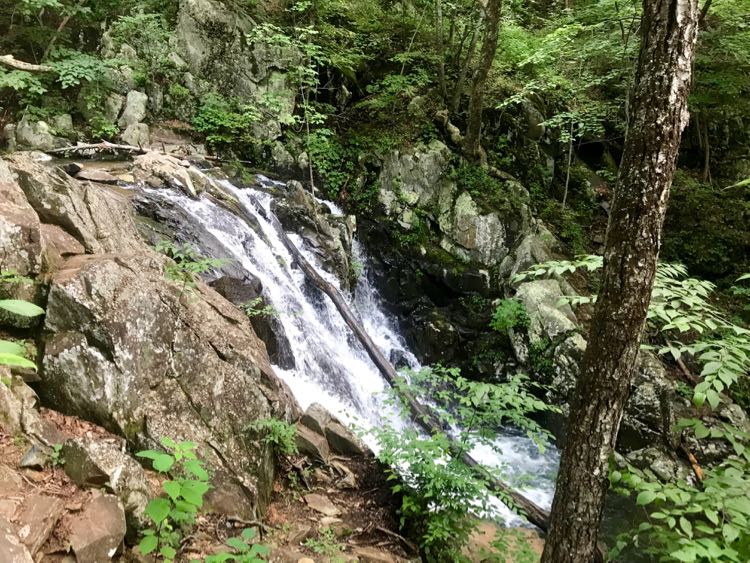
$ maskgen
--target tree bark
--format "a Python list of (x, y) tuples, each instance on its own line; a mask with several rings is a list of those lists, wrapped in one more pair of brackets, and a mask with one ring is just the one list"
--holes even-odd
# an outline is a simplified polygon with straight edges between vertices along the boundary
[(634, 86), (631, 95), (628, 133), (612, 206), (605, 250), (602, 288), (596, 305), (587, 347), (570, 412), (567, 441), (562, 457), (548, 535), (542, 563), (586, 563), (594, 560), (608, 477), (608, 461), (613, 451), (621, 417), (637, 359), (641, 334), (645, 323), (661, 241), (661, 233), (682, 132), (688, 121), (687, 101), (698, 22), (697, 0), (643, 0), (642, 39)]
[(467, 159), (474, 161), (480, 160), (482, 153), (480, 144), (484, 93), (486, 82), (497, 50), (499, 27), (502, 4), (502, 0), (487, 0), (485, 11), (485, 24), (481, 50), (478, 65), (473, 77), (469, 105), (469, 111), (467, 127), (464, 143), (464, 154)]
[(2, 55), (0, 58), (0, 64), (18, 70), (30, 72), (51, 72), (52, 68), (47, 65), (38, 65), (18, 60), (13, 57), (13, 55)]
[(447, 97), (447, 91), (445, 67), (445, 50), (443, 34), (443, 23), (442, 0), (436, 0), (436, 33), (438, 69), (438, 79), (440, 92), (444, 101)]

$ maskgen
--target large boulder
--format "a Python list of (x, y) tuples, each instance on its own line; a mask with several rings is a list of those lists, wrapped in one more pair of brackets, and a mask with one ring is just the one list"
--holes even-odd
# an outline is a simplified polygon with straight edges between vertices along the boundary
[(273, 452), (263, 443), (248, 441), (245, 429), (252, 420), (274, 416), (289, 419), (294, 408), (286, 390), (272, 371), (262, 342), (257, 338), (243, 314), (203, 284), (186, 294), (183, 287), (164, 280), (164, 258), (143, 248), (139, 254), (84, 256), (68, 260), (67, 267), (52, 278), (45, 327), (48, 333), (40, 394), (59, 409), (94, 422), (126, 438), (135, 449), (156, 446), (160, 437), (195, 441), (214, 474), (213, 507), (252, 516), (269, 501), (273, 476)]
[(351, 254), (354, 225), (354, 221), (341, 217), (334, 217), (327, 205), (318, 202), (298, 181), (290, 181), (282, 197), (273, 201), (272, 208), (284, 228), (298, 233), (304, 240), (307, 246), (317, 257), (325, 268), (337, 276), (343, 288), (349, 288), (354, 276)]
[(50, 150), (64, 147), (69, 144), (66, 139), (55, 135), (55, 131), (50, 125), (43, 121), (38, 121), (34, 122), (24, 118), (17, 125), (15, 131), (15, 140), (18, 146), (31, 149), (42, 150)]
[(438, 140), (406, 150), (395, 150), (384, 157), (380, 171), (378, 199), (384, 213), (405, 231), (423, 232), (426, 225), (435, 232), (441, 248), (459, 261), (475, 263), (485, 267), (498, 265), (509, 256), (523, 238), (532, 231), (533, 222), (528, 208), (523, 202), (528, 196), (517, 182), (505, 181), (504, 188), (507, 192), (507, 203), (502, 209), (480, 204), (473, 196), (458, 185), (452, 174), (453, 154), (445, 144)]
[[(2, 271), (15, 271), (19, 276), (34, 277), (41, 272), (43, 265), (43, 244), (41, 226), (38, 216), (27, 200), (24, 193), (19, 186), (13, 173), (6, 162), (0, 159), (0, 254), (3, 258)], [(33, 298), (33, 290), (22, 284), (8, 284), (0, 289), (0, 297)]]
[(143, 245), (134, 228), (129, 196), (121, 190), (74, 180), (59, 167), (50, 167), (40, 153), (16, 153), (6, 158), (7, 167), (15, 176), (15, 180), (41, 222), (59, 227), (83, 246), (86, 252), (104, 253), (113, 252), (132, 252), (140, 250)]

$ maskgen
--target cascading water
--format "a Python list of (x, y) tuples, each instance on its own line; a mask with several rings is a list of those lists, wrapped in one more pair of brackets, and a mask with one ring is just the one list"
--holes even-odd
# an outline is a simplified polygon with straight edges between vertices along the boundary
[[(178, 192), (165, 190), (146, 190), (149, 196), (180, 208), (188, 219), (199, 223), (202, 231), (214, 239), (209, 249), (201, 239), (194, 241), (205, 255), (228, 259), (262, 282), (264, 299), (272, 305), (284, 330), (293, 359), (293, 366), (285, 369), (275, 365), (276, 372), (289, 385), (303, 410), (313, 403), (319, 403), (343, 421), (367, 428), (382, 426), (385, 419), (396, 428), (404, 425), (395, 411), (384, 402), (388, 385), (330, 300), (307, 281), (302, 271), (293, 265), (293, 259), (270, 220), (272, 196), (265, 191), (247, 188), (241, 189), (223, 180), (222, 187), (233, 194), (253, 218), (253, 225), (208, 198), (192, 199)], [(502, 452), (501, 460), (493, 449), (475, 449), (472, 453), (477, 460), (489, 465), (502, 466), (504, 473), (511, 478), (521, 476), (529, 478), (522, 494), (547, 509), (553, 496), (553, 477), (557, 467), (557, 453), (551, 448), (541, 455), (530, 438), (509, 432), (498, 438), (497, 444)], [(359, 244), (354, 240), (353, 256), (363, 267), (351, 305), (370, 336), (386, 357), (394, 358), (414, 369), (419, 369), (419, 362), (405, 344), (386, 312), (376, 290), (372, 285), (367, 256)], [(300, 237), (290, 233), (290, 238), (327, 281), (339, 288), (338, 280), (320, 265), (314, 255), (306, 250)], [(506, 507), (499, 505), (497, 516), (510, 524), (519, 522)], [(334, 204), (325, 201), (333, 213), (342, 214)], [(260, 176), (260, 181), (268, 188), (275, 183)]]

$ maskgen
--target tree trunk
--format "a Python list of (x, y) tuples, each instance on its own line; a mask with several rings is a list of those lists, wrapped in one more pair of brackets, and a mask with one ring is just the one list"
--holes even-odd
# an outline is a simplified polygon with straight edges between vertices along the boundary
[(436, 0), (435, 4), (436, 6), (436, 38), (437, 46), (436, 46), (438, 62), (438, 77), (440, 93), (444, 101), (447, 97), (447, 90), (445, 68), (445, 49), (443, 35), (443, 25), (444, 27), (442, 8), (442, 0)]
[(468, 121), (464, 144), (464, 153), (466, 158), (473, 161), (480, 160), (482, 154), (480, 145), (484, 91), (488, 75), (494, 60), (498, 41), (499, 23), (501, 12), (502, 0), (487, 0), (485, 11), (485, 25), (479, 62), (473, 78), (470, 97)]
[(640, 339), (647, 313), (661, 240), (661, 233), (682, 132), (688, 120), (687, 101), (698, 20), (697, 0), (643, 0), (641, 49), (630, 104), (629, 127), (611, 212), (604, 257), (603, 283), (595, 309), (588, 343), (570, 412), (567, 441), (562, 458), (542, 563), (586, 563), (594, 560), (608, 477), (608, 461), (613, 451), (621, 417), (637, 359)]

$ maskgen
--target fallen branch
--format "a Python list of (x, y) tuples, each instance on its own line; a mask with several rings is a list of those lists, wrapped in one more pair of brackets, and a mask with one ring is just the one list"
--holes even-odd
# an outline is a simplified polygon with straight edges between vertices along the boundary
[[(331, 299), (348, 326), (357, 337), (371, 359), (391, 387), (398, 388), (401, 379), (392, 364), (388, 361), (357, 319), (336, 287), (326, 281), (306, 259), (285, 232), (275, 215), (268, 216), (257, 202), (256, 207), (275, 227), (285, 245), (297, 264), (301, 268), (308, 279)], [(459, 457), (476, 472), (479, 477), (485, 480), (493, 491), (510, 502), (524, 514), (529, 521), (543, 531), (547, 530), (549, 513), (495, 477), (483, 466), (467, 453), (456, 442), (451, 442), (451, 453)], [(428, 409), (419, 403), (414, 395), (407, 391), (402, 391), (401, 396), (408, 406), (414, 417), (414, 421), (429, 434), (444, 433), (443, 426)]]
[(11, 55), (2, 55), (0, 58), (0, 63), (11, 68), (28, 72), (50, 72), (54, 69), (47, 65), (38, 65), (18, 60)]
[(116, 144), (105, 141), (99, 143), (89, 144), (82, 144), (44, 151), (49, 154), (64, 154), (86, 152), (90, 151), (99, 152), (123, 152), (139, 154), (145, 154), (151, 152), (157, 152), (150, 149), (146, 149), (132, 145)]

